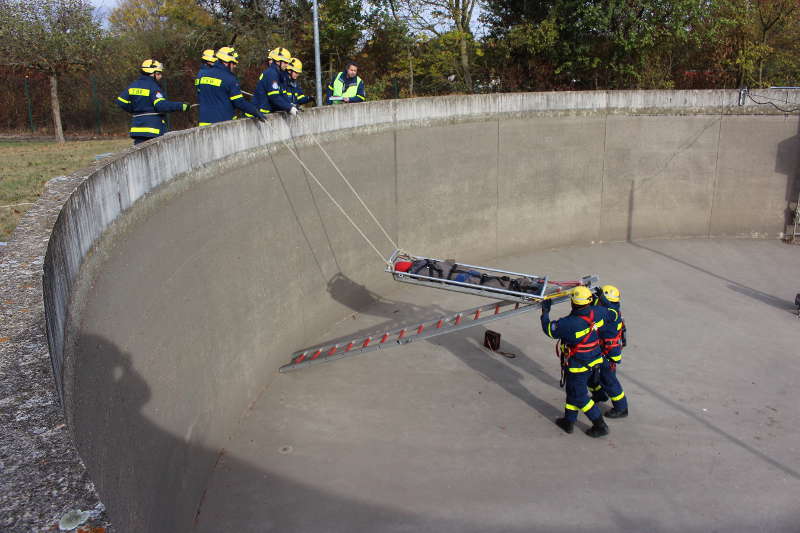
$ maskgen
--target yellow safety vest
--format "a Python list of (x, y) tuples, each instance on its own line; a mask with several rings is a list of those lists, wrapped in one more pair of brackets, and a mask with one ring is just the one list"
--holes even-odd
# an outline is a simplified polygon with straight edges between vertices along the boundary
[[(332, 86), (333, 90), (332, 97), (346, 97), (351, 99), (357, 96), (358, 88), (363, 82), (360, 77), (356, 76), (356, 83), (348, 86), (346, 91), (344, 91), (344, 83), (343, 78), (344, 72), (339, 72)], [(332, 101), (331, 104), (339, 104), (344, 103), (343, 101)]]

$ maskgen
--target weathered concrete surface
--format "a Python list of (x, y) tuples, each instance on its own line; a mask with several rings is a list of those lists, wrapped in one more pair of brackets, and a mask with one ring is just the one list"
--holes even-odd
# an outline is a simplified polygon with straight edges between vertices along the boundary
[[(281, 375), (251, 409), (213, 474), (200, 514), (198, 531), (389, 532), (488, 532), (573, 531), (624, 532), (797, 531), (800, 482), (800, 414), (790, 403), (799, 370), (800, 320), (792, 313), (800, 249), (773, 241), (731, 240), (686, 240), (604, 244), (500, 259), (501, 266), (520, 271), (543, 270), (563, 278), (590, 268), (607, 282), (620, 284), (630, 339), (619, 374), (630, 403), (630, 418), (609, 421), (611, 435), (598, 441), (577, 432), (567, 436), (551, 422), (563, 411), (564, 393), (558, 386), (558, 365), (551, 342), (541, 331), (537, 312), (491, 324), (503, 336), (502, 350), (516, 354), (511, 360), (482, 348), (483, 328), (458, 332), (437, 339), (358, 356)], [(324, 340), (361, 331), (383, 330), (422, 309), (454, 312), (486, 300), (400, 285), (391, 295), (372, 295), (378, 301), (314, 340)], [(554, 317), (566, 312), (566, 305), (554, 308)], [(589, 426), (586, 417), (580, 417), (580, 430)]]
[[(594, 93), (503, 95), (386, 102), (321, 110), (290, 121), (274, 116), (267, 125), (231, 123), (169, 136), (106, 165), (72, 197), (56, 226), (44, 272), (51, 352), (73, 436), (115, 523), (124, 531), (182, 531), (191, 528), (221, 450), (227, 449), (248, 406), (275, 380), (275, 370), (292, 350), (307, 343), (342, 318), (393, 290), (377, 259), (319, 191), (284, 144), (286, 140), (388, 254), (390, 246), (369, 221), (310, 137), (318, 136), (400, 245), (413, 251), (477, 262), (547, 247), (653, 236), (740, 235), (779, 236), (797, 169), (797, 117), (729, 116), (755, 110), (736, 107), (736, 91), (668, 93)], [(730, 119), (749, 120), (783, 149), (757, 142), (748, 160), (751, 173), (774, 186), (748, 191), (755, 205), (780, 206), (779, 213), (756, 211), (724, 219), (713, 214), (734, 211), (741, 199), (734, 182), (748, 178), (732, 173), (722, 188), (721, 155), (742, 150), (738, 136), (725, 134)], [(569, 276), (583, 274), (584, 263), (574, 263)]]

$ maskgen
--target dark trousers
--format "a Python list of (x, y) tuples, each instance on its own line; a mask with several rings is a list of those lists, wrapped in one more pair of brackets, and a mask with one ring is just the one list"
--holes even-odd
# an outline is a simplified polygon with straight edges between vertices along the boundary
[(593, 373), (592, 371), (573, 373), (567, 367), (565, 378), (566, 404), (565, 402), (565, 418), (569, 421), (573, 422), (577, 420), (579, 412), (583, 411), (590, 420), (595, 420), (601, 416), (601, 412), (589, 395), (588, 384), (589, 379)]
[(605, 359), (604, 362), (593, 373), (588, 382), (588, 387), (592, 394), (592, 398), (596, 401), (604, 401), (611, 399), (614, 408), (618, 410), (624, 410), (628, 408), (627, 400), (625, 394), (616, 374), (616, 363)]

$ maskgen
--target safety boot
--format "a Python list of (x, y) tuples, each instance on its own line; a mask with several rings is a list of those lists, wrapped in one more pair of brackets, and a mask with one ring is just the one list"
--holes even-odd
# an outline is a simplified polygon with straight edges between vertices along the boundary
[(596, 438), (603, 436), (608, 435), (609, 432), (608, 427), (604, 420), (602, 415), (596, 419), (592, 420), (593, 426), (587, 430), (586, 429), (586, 434), (591, 437)]
[(606, 411), (605, 416), (610, 419), (624, 418), (628, 416), (628, 409), (619, 410), (615, 408), (613, 408)]
[(558, 425), (562, 430), (568, 434), (573, 433), (574, 423), (575, 422), (567, 420), (564, 416), (555, 420), (556, 425)]

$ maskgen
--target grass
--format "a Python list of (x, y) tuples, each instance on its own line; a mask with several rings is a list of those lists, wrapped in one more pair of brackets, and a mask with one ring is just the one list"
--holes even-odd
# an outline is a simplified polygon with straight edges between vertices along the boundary
[(0, 241), (8, 241), (19, 219), (31, 205), (16, 205), (34, 203), (42, 192), (45, 183), (53, 177), (69, 174), (87, 166), (95, 161), (95, 155), (103, 153), (116, 152), (132, 145), (131, 139), (111, 139), (109, 140), (74, 141), (61, 145), (51, 141), (0, 141), (0, 207), (0, 237)]

